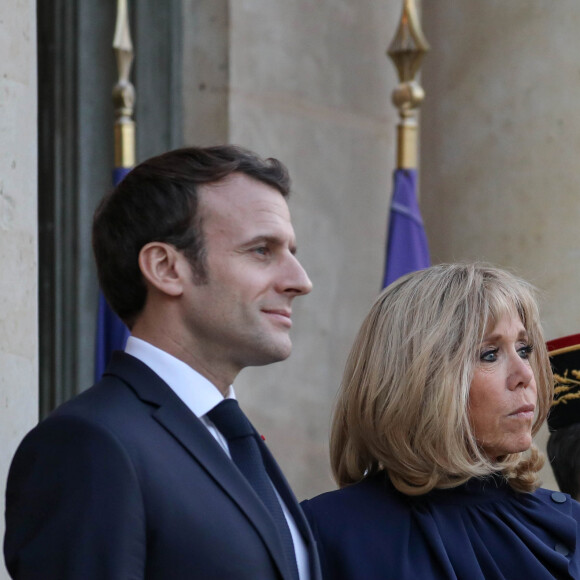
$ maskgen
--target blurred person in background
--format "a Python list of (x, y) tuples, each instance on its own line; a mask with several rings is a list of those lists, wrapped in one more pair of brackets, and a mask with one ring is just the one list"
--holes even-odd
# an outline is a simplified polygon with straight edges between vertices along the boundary
[(547, 345), (554, 374), (555, 396), (548, 418), (548, 425), (550, 432), (547, 447), (548, 457), (560, 490), (571, 495), (577, 501), (580, 497), (580, 333), (548, 341)]

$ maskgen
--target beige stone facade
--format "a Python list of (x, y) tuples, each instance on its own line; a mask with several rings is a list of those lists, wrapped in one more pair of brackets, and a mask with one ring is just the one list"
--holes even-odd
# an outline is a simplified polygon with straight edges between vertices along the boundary
[[(577, 26), (580, 21), (580, 6), (570, 0), (550, 5), (543, 2), (470, 2), (458, 4), (446, 0), (424, 3), (423, 22), (433, 49), (423, 67), (423, 84), (427, 93), (422, 120), (421, 204), (434, 261), (484, 260), (513, 271), (532, 282), (540, 290), (544, 326), (547, 339), (580, 332), (580, 317), (576, 299), (575, 257), (580, 253), (580, 188), (579, 184), (580, 119), (575, 102), (580, 90), (580, 77), (576, 54), (578, 46)], [(545, 466), (542, 477), (549, 488), (555, 485), (550, 468)]]
[[(11, 458), (22, 437), (38, 420), (37, 232), (37, 206), (36, 195), (37, 173), (36, 146), (36, 57), (35, 2), (31, 0), (1, 0), (0, 5), (0, 56), (0, 216), (0, 344), (0, 477), (2, 492), (0, 499), (0, 514), (4, 514), (4, 484)], [(5, 574), (2, 558), (0, 578), (9, 578)], [(4, 531), (4, 517), (0, 521), (0, 537)]]

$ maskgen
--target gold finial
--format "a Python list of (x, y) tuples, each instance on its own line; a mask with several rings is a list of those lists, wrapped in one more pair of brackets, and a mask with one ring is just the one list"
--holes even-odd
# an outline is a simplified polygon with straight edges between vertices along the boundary
[(129, 79), (132, 63), (134, 59), (129, 24), (127, 0), (117, 0), (117, 17), (113, 42), (113, 47), (117, 61), (118, 81), (113, 90), (113, 102), (115, 110), (115, 167), (131, 168), (135, 163), (135, 125), (133, 119), (133, 112), (135, 100), (135, 90)]
[(402, 13), (398, 29), (387, 52), (397, 69), (399, 80), (399, 86), (393, 91), (392, 100), (394, 105), (398, 108), (401, 121), (397, 127), (397, 167), (403, 169), (413, 169), (417, 167), (418, 147), (418, 135), (417, 110), (424, 99), (424, 91), (415, 78), (420, 68), (423, 58), (430, 48), (423, 34), (415, 4), (415, 0), (404, 0)]

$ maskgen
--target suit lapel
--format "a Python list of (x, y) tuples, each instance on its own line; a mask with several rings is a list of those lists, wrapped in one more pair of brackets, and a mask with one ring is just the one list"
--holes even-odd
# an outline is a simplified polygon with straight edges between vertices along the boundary
[(262, 454), (266, 468), (271, 479), (289, 510), (305, 542), (309, 556), (311, 576), (312, 580), (317, 580), (321, 578), (321, 573), (318, 555), (314, 539), (310, 527), (302, 510), (297, 500), (279, 466), (265, 444), (261, 444)]
[(232, 500), (246, 516), (261, 537), (284, 578), (290, 578), (277, 530), (271, 516), (252, 488), (235, 465), (201, 422), (187, 407), (164, 381), (141, 361), (124, 353), (115, 353), (106, 374), (114, 374), (126, 382), (140, 399), (157, 407), (151, 414), (153, 419), (165, 428), (205, 470), (214, 481)]
[(309, 540), (309, 527), (300, 506), (279, 466), (271, 453), (265, 443), (261, 442), (260, 446), (265, 466), (269, 476), (289, 510), (295, 520), (299, 530), (307, 543)]

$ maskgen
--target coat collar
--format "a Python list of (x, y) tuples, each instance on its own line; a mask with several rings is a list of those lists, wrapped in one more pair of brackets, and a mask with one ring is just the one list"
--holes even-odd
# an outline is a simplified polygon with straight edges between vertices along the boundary
[[(186, 406), (164, 381), (146, 365), (134, 357), (122, 352), (115, 352), (104, 375), (114, 375), (124, 381), (142, 401), (154, 407), (151, 413), (152, 418), (165, 428), (205, 470), (218, 486), (224, 491), (246, 516), (261, 537), (284, 578), (290, 578), (278, 532), (268, 511), (238, 469), (201, 422)], [(311, 536), (304, 521), (304, 517), (294, 497), (271, 455), (268, 461), (268, 470), (273, 471), (272, 465), (276, 465), (276, 485), (292, 513), (307, 542), (312, 545)], [(312, 559), (312, 548), (309, 555)]]

